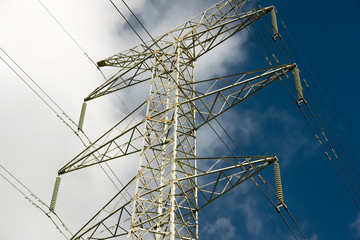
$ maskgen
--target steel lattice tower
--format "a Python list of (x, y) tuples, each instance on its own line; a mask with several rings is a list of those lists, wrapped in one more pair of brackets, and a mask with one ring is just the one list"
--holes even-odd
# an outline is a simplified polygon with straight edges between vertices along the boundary
[[(235, 0), (220, 2), (179, 27), (147, 43), (142, 44), (97, 63), (99, 67), (108, 66), (116, 67), (121, 70), (93, 91), (84, 101), (88, 101), (150, 80), (150, 91), (148, 99), (60, 170), (59, 175), (97, 164), (139, 153), (140, 161), (138, 174), (116, 195), (81, 229), (71, 239), (199, 239), (198, 224), (198, 212), (204, 207), (237, 186), (277, 160), (276, 156), (226, 156), (198, 157), (196, 149), (196, 131), (245, 99), (290, 71), (298, 68), (292, 63), (204, 81), (194, 81), (194, 65), (197, 59), (267, 14), (274, 15), (274, 6), (248, 11), (244, 10), (246, 1)], [(274, 37), (278, 35), (273, 17)], [(119, 131), (120, 125), (124, 127)]]

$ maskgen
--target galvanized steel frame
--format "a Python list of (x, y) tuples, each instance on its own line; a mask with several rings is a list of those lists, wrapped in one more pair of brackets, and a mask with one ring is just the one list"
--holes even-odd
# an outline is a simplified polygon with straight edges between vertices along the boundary
[[(201, 158), (197, 156), (196, 145), (196, 131), (239, 103), (295, 68), (296, 64), (290, 64), (242, 73), (230, 76), (200, 81), (194, 79), (194, 62), (206, 53), (268, 13), (274, 11), (273, 6), (251, 11), (244, 11), (245, 1), (222, 1), (202, 13), (179, 27), (146, 44), (142, 44), (126, 51), (115, 55), (98, 63), (99, 67), (108, 66), (121, 68), (118, 72), (86, 97), (86, 101), (150, 80), (150, 93), (147, 100), (61, 169), (59, 175), (104, 162), (128, 156), (136, 153), (141, 155), (138, 174), (82, 228), (71, 239), (111, 239), (115, 238), (138, 239), (199, 239), (198, 212), (206, 206), (277, 160), (275, 156), (239, 157), (221, 157)], [(140, 123), (134, 120), (145, 114)], [(119, 131), (119, 126), (125, 123), (127, 125)]]

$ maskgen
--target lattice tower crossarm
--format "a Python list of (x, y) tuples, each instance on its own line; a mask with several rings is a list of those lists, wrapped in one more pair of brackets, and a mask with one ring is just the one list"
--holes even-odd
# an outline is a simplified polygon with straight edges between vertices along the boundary
[[(138, 153), (140, 157), (139, 169), (136, 176), (81, 229), (74, 235), (72, 239), (153, 239), (188, 239), (195, 240), (199, 239), (198, 221), (198, 212), (206, 206), (277, 160), (275, 156), (241, 156), (201, 158), (196, 154), (196, 131), (217, 117), (295, 68), (296, 64), (287, 64), (238, 74), (235, 80), (232, 76), (196, 82), (194, 78), (194, 64), (197, 59), (235, 34), (244, 29), (269, 12), (274, 11), (273, 6), (250, 11), (243, 11), (243, 5), (248, 1), (221, 1), (193, 19), (147, 44), (143, 44), (99, 62), (99, 66), (111, 66), (120, 67), (120, 71), (93, 91), (86, 99), (87, 101), (150, 80), (150, 91), (148, 100), (132, 113), (139, 117), (145, 111), (145, 117), (137, 123), (132, 119), (122, 131), (116, 132), (120, 123), (113, 127), (91, 146), (86, 149), (60, 170), (59, 175), (97, 164)], [(98, 145), (105, 138), (105, 143)]]
[[(120, 68), (120, 71), (97, 88), (85, 98), (86, 101), (109, 94), (122, 89), (150, 80), (151, 78), (147, 73), (152, 70), (154, 61), (153, 58), (157, 56), (156, 53), (161, 52), (167, 57), (173, 54), (173, 49), (179, 44), (183, 50), (183, 54), (187, 54), (190, 61), (195, 61), (237, 33), (246, 28), (267, 14), (274, 11), (274, 7), (272, 6), (250, 11), (244, 11), (244, 5), (247, 1), (244, 0), (240, 1), (222, 1), (185, 23), (148, 43), (144, 43), (125, 51), (98, 62), (99, 67), (108, 66)], [(170, 69), (164, 69), (165, 72)]]

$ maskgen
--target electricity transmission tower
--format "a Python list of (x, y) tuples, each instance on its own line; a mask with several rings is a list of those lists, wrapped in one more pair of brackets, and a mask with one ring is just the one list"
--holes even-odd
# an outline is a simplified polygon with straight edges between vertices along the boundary
[[(244, 4), (248, 1), (230, 0), (220, 2), (182, 25), (153, 40), (98, 62), (99, 67), (110, 66), (119, 68), (118, 72), (93, 91), (84, 101), (88, 101), (139, 84), (150, 81), (150, 90), (148, 99), (107, 132), (93, 144), (58, 171), (60, 175), (94, 165), (136, 154), (140, 157), (139, 169), (136, 175), (82, 228), (71, 239), (199, 239), (198, 212), (206, 206), (277, 160), (276, 156), (223, 156), (201, 157), (197, 155), (196, 142), (196, 133), (198, 129), (214, 120), (220, 115), (290, 71), (298, 78), (297, 66), (293, 63), (207, 80), (195, 81), (194, 68), (196, 60), (234, 35), (268, 14), (272, 17), (272, 26), (275, 38), (279, 36), (276, 24), (274, 6), (251, 10)], [(278, 195), (279, 205), (283, 204), (281, 194)]]

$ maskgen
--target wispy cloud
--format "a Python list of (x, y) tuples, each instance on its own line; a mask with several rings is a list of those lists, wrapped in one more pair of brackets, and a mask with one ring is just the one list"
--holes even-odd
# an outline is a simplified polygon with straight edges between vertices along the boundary
[(209, 239), (214, 239), (214, 237), (218, 238), (219, 239), (233, 239), (240, 240), (241, 238), (234, 233), (236, 233), (236, 229), (234, 225), (232, 223), (230, 218), (222, 217), (218, 217), (215, 222), (209, 223), (202, 227), (204, 235), (206, 235), (202, 237)]
[[(312, 154), (308, 149), (312, 149), (316, 147), (304, 132), (299, 119), (297, 119), (288, 111), (280, 109), (275, 109), (270, 106), (261, 111), (256, 109), (252, 110), (240, 107), (238, 111), (232, 111), (224, 113), (220, 118), (221, 124), (228, 133), (232, 136), (236, 136), (236, 143), (247, 155), (260, 155), (273, 154), (278, 156), (283, 166), (288, 165), (291, 159), (300, 152), (310, 155)], [(210, 154), (221, 151), (227, 152), (227, 149), (209, 127), (205, 127), (199, 130), (199, 141), (200, 153), (204, 152)], [(211, 124), (225, 142), (231, 146), (231, 141), (214, 120)], [(249, 149), (253, 150), (249, 154)], [(208, 134), (203, 135), (204, 132)]]
[(308, 239), (311, 240), (319, 240), (319, 238), (317, 234), (312, 234), (310, 238)]
[[(254, 185), (249, 181), (243, 183), (235, 189), (225, 197), (218, 200), (220, 203), (211, 208), (210, 212), (214, 215), (219, 215), (222, 217), (218, 217), (216, 221), (219, 225), (227, 223), (232, 229), (232, 225), (236, 230), (236, 237), (240, 237), (248, 239), (271, 239), (269, 238), (263, 238), (264, 234), (266, 235), (267, 220), (269, 216), (265, 213), (261, 211), (261, 206), (263, 205), (262, 200), (258, 199), (258, 195), (254, 193)], [(227, 220), (225, 216), (236, 216), (236, 223), (232, 223)], [(208, 234), (209, 230), (207, 227), (211, 224), (206, 224), (206, 229), (203, 231)], [(226, 239), (239, 239), (237, 238), (223, 238)], [(212, 234), (216, 234), (213, 231)]]
[(351, 223), (349, 227), (354, 231), (354, 235), (356, 239), (360, 239), (360, 215), (359, 213), (356, 219), (353, 223)]
[[(37, 1), (28, 1), (18, 0), (1, 2), (0, 14), (1, 30), (1, 45), (17, 62), (65, 111), (77, 123), (83, 98), (103, 82), (103, 77), (83, 53), (61, 29)], [(76, 137), (1, 61), (0, 77), (2, 92), (0, 100), (2, 125), (0, 142), (2, 146), (1, 163), (17, 176), (45, 202), (49, 202), (57, 170), (83, 150), (83, 146)], [(43, 2), (95, 62), (137, 45), (140, 41), (109, 2), (89, 1), (84, 0), (76, 1), (66, 0), (59, 2), (43, 0)], [(90, 219), (111, 197), (116, 190), (97, 166), (63, 176), (56, 209), (70, 229), (74, 232)], [(46, 216), (41, 213), (9, 187), (5, 181), (0, 181), (1, 189), (6, 189), (7, 196), (3, 198), (1, 210), (7, 220), (7, 228), (1, 230), (1, 239), (10, 240), (18, 226), (26, 226), (23, 232), (24, 236), (18, 236), (19, 240), (31, 237), (35, 239), (63, 239)], [(155, 37), (184, 22), (217, 1), (173, 1), (132, 1), (129, 5), (143, 21), (150, 32)], [(116, 99), (110, 97), (95, 100), (89, 103), (84, 125), (85, 131), (93, 141), (127, 114), (120, 110), (121, 103)], [(202, 76), (207, 74), (218, 75), (227, 71), (229, 62), (238, 63), (240, 59), (235, 50), (244, 41), (239, 38), (229, 41), (231, 48), (223, 47), (213, 51), (207, 59), (208, 63), (199, 61), (196, 76)], [(112, 165), (120, 178), (132, 174), (128, 167), (134, 162), (133, 171), (138, 165), (138, 157), (119, 161)], [(141, 94), (146, 95), (148, 91), (135, 91), (129, 92), (121, 92), (120, 96), (126, 104)], [(220, 219), (218, 224), (223, 226), (227, 220)], [(109, 76), (113, 70), (104, 69)], [(231, 224), (227, 229), (231, 233), (232, 229)], [(125, 16), (130, 16), (128, 11)]]
[(258, 237), (261, 232), (263, 232), (263, 228), (264, 224), (261, 215), (258, 211), (258, 202), (255, 198), (251, 196), (247, 196), (246, 199), (239, 204), (238, 207), (240, 210), (244, 215), (246, 219), (246, 226), (247, 232), (251, 235), (255, 237)]
[[(76, 122), (83, 98), (104, 80), (97, 70), (36, 1), (5, 1), (0, 7), (1, 37), (2, 45), (18, 62)], [(72, 133), (54, 116), (36, 98), (14, 75), (11, 71), (1, 70), (2, 93), (0, 97), (2, 126), (0, 143), (3, 147), (0, 160), (17, 175), (45, 201), (49, 200), (57, 170), (81, 151), (83, 147)], [(97, 1), (74, 1), (68, 0), (56, 2), (43, 1), (93, 59), (97, 61), (132, 47), (140, 42), (109, 3), (104, 4)], [(99, 168), (94, 167), (64, 176), (60, 190), (57, 208), (70, 228), (75, 232), (113, 195), (114, 189)], [(63, 239), (51, 224), (43, 225), (49, 220), (11, 190), (5, 183), (1, 182), (1, 189), (7, 189), (0, 208), (7, 220), (8, 227), (1, 230), (1, 239), (10, 240), (19, 225), (26, 226), (20, 239), (29, 239), (29, 235), (36, 239)], [(184, 22), (217, 1), (196, 1), (188, 0), (171, 2), (162, 0), (150, 1), (132, 1), (130, 6), (146, 24), (151, 33), (155, 37)], [(270, 108), (263, 113), (247, 110), (239, 113), (229, 112), (222, 116), (223, 124), (230, 134), (236, 134), (241, 147), (246, 147), (258, 140), (256, 136), (264, 130), (267, 121), (279, 121), (284, 127), (289, 126), (293, 130), (296, 121), (286, 111), (278, 112)], [(206, 58), (201, 59), (197, 62), (195, 74), (198, 79), (223, 75), (232, 66), (239, 64), (247, 58), (246, 52), (242, 46), (247, 39), (247, 35), (241, 35), (230, 40), (209, 53)], [(231, 206), (245, 219), (246, 232), (256, 239), (265, 228), (264, 216), (259, 209), (261, 202), (250, 193), (251, 182), (243, 184), (237, 188), (233, 198), (228, 198), (224, 204)], [(92, 139), (96, 138), (127, 113), (119, 110), (119, 102), (111, 98), (105, 98), (94, 101), (89, 104), (85, 122), (85, 129)], [(216, 220), (205, 225), (205, 230), (210, 237), (220, 233), (221, 239), (241, 239), (236, 233), (237, 226), (228, 217), (220, 216)], [(200, 153), (212, 154), (225, 150), (214, 134), (208, 134), (209, 128), (203, 128), (199, 133)], [(300, 132), (291, 130), (292, 135), (274, 137), (287, 152), (288, 157), (292, 155), (306, 143)], [(120, 177), (130, 175), (128, 165), (132, 166), (131, 173), (137, 169), (137, 158), (120, 161), (113, 165)], [(135, 90), (120, 93), (122, 99), (129, 102), (148, 91)], [(351, 226), (360, 238), (360, 222), (359, 217)], [(218, 126), (214, 127), (224, 136)], [(313, 240), (317, 240), (317, 236), (313, 235)], [(247, 196), (238, 197), (240, 193)], [(128, 162), (135, 162), (134, 166)]]

